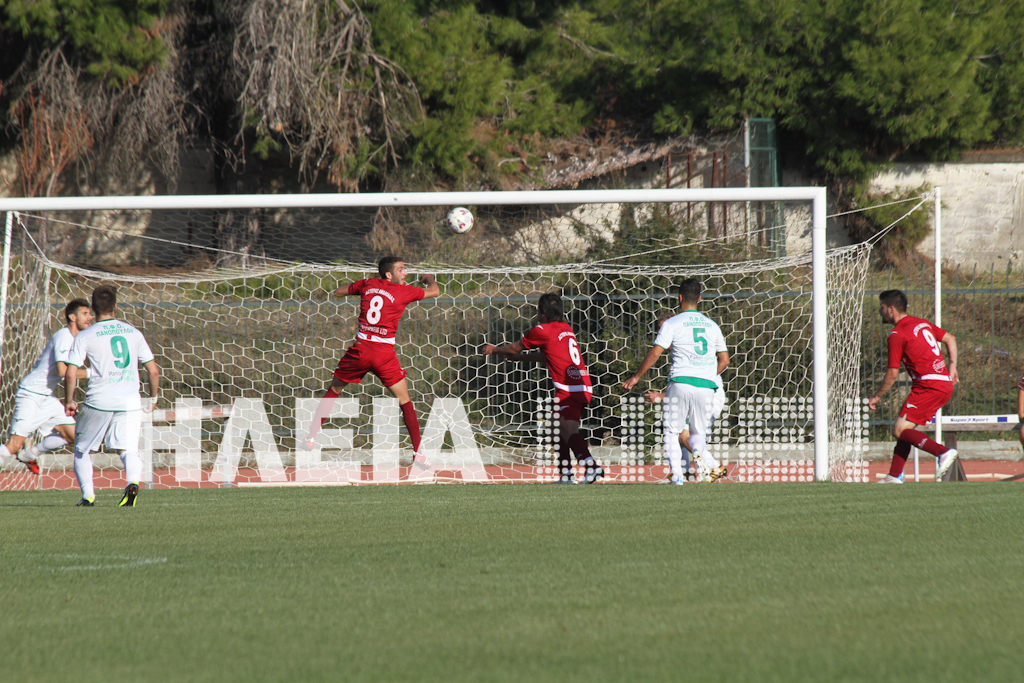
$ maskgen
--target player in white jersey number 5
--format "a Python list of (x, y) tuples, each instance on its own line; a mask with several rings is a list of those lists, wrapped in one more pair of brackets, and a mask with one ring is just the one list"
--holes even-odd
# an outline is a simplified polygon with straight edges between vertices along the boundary
[[(40, 474), (39, 455), (55, 450), (74, 440), (74, 419), (65, 415), (64, 407), (54, 392), (66, 372), (68, 356), (75, 336), (92, 323), (93, 315), (88, 303), (82, 299), (74, 299), (63, 309), (66, 326), (54, 333), (35, 362), (30, 372), (20, 382), (15, 398), (15, 408), (8, 442), (0, 447), (0, 468), (4, 467), (11, 456), (15, 456), (35, 474)], [(42, 440), (28, 448), (24, 455), (17, 455), (29, 436), (38, 431), (45, 435)], [(88, 369), (82, 368), (77, 372), (80, 379), (88, 377)]]
[(706, 438), (718, 377), (729, 363), (730, 358), (721, 329), (711, 319), (696, 310), (701, 300), (702, 284), (695, 278), (687, 278), (679, 284), (677, 291), (682, 311), (667, 320), (661, 327), (651, 348), (646, 355), (636, 373), (623, 383), (623, 388), (629, 390), (635, 387), (641, 378), (656, 362), (665, 350), (671, 349), (671, 363), (668, 388), (665, 393), (664, 414), (664, 443), (674, 485), (684, 482), (679, 434), (689, 426), (691, 448), (700, 477), (714, 481), (726, 475), (727, 471), (706, 448)]
[[(151, 350), (142, 333), (129, 323), (117, 319), (116, 288), (102, 284), (92, 293), (92, 307), (96, 314), (96, 323), (77, 336), (70, 352), (66, 377), (65, 413), (70, 416), (78, 415), (74, 453), (74, 469), (83, 495), (78, 505), (92, 506), (95, 499), (91, 453), (105, 442), (108, 448), (119, 452), (125, 471), (127, 484), (119, 505), (134, 507), (138, 493), (142, 470), (139, 448), (142, 409), (151, 410), (157, 401), (159, 388), (159, 370)], [(83, 367), (87, 362), (91, 369), (90, 381), (81, 410), (75, 398), (77, 375), (72, 368)], [(144, 405), (140, 393), (139, 364), (146, 368), (151, 399)]]

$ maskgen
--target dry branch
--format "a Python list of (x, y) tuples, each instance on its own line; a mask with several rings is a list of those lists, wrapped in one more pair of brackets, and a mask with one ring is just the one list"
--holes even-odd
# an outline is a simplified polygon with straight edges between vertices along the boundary
[(301, 173), (311, 182), (322, 175), (341, 190), (357, 191), (360, 174), (352, 172), (350, 165), (365, 139), (372, 158), (362, 160), (385, 168), (398, 162), (397, 146), (409, 124), (424, 114), (418, 94), (399, 67), (377, 54), (372, 44), (370, 23), (358, 8), (321, 0), (256, 0), (242, 9), (232, 55), (234, 72), (240, 75), (239, 104), (246, 117), (238, 136), (241, 141), (249, 130), (283, 143), (298, 162)]

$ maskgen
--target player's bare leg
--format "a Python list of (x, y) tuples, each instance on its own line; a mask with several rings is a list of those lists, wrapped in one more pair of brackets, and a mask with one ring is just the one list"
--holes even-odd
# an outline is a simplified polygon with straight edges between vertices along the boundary
[[(679, 440), (683, 456), (683, 471), (688, 478), (697, 478), (698, 466), (699, 463), (692, 462), (695, 460), (700, 461), (700, 456), (694, 456), (690, 442), (690, 435), (689, 430), (684, 430), (679, 436)], [(709, 467), (705, 467), (701, 477), (713, 482), (724, 477), (728, 474), (728, 469), (714, 458), (713, 462), (718, 464)]]
[(410, 437), (414, 453), (413, 460), (414, 467), (427, 468), (425, 458), (420, 450), (421, 436), (418, 418), (410, 397), (408, 383), (405, 378), (387, 388), (398, 400), (405, 424)]
[(72, 424), (62, 424), (56, 426), (55, 429), (65, 441), (65, 442), (70, 444), (74, 442), (75, 434), (75, 426)]

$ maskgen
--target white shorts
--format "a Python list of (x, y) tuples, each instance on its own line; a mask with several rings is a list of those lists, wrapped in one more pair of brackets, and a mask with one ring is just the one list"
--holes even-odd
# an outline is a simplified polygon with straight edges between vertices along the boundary
[(693, 434), (706, 435), (709, 427), (715, 405), (715, 390), (674, 382), (670, 382), (666, 390), (663, 408), (663, 420), (665, 431), (674, 434), (678, 434), (687, 429)]
[(66, 416), (63, 404), (54, 395), (44, 395), (28, 391), (20, 388), (15, 397), (15, 405), (10, 434), (28, 438), (37, 430), (45, 434), (49, 433), (57, 425), (75, 425), (75, 418)]
[(75, 448), (76, 453), (90, 453), (105, 442), (107, 448), (114, 451), (138, 451), (141, 432), (142, 411), (105, 411), (83, 406), (79, 412), (76, 429)]

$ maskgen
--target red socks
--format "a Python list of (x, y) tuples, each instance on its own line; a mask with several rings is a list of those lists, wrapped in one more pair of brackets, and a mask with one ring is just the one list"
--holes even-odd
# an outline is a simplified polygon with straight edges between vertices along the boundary
[(318, 425), (321, 429), (328, 416), (335, 401), (341, 394), (332, 386), (327, 390), (317, 411), (317, 416), (319, 416)]
[(578, 432), (569, 437), (568, 442), (568, 446), (576, 456), (577, 460), (581, 461), (592, 456), (585, 438)]
[(308, 439), (314, 439), (323, 426), (323, 423), (327, 420), (336, 399), (340, 396), (340, 392), (335, 389), (333, 385), (328, 388), (323, 397), (314, 414), (310, 428)]
[(921, 432), (913, 429), (906, 429), (901, 432), (900, 440), (909, 442), (912, 445), (937, 457), (942, 455), (949, 449), (945, 446), (931, 439)]
[(417, 415), (413, 403), (410, 401), (400, 405), (402, 412), (404, 421), (410, 436), (414, 453), (419, 453), (421, 440), (420, 430)]
[(889, 473), (890, 476), (897, 478), (901, 476), (904, 470), (907, 458), (910, 452), (912, 444), (901, 439), (897, 441), (894, 449), (892, 461)]
[(572, 475), (572, 467), (571, 460), (569, 455), (570, 451), (569, 443), (565, 441), (559, 440), (558, 451), (558, 460), (559, 474), (564, 477)]
[(906, 461), (912, 446), (916, 447), (938, 457), (950, 450), (945, 446), (931, 439), (923, 433), (914, 429), (905, 429), (901, 433), (893, 452), (893, 457), (889, 475), (897, 478), (903, 473)]

